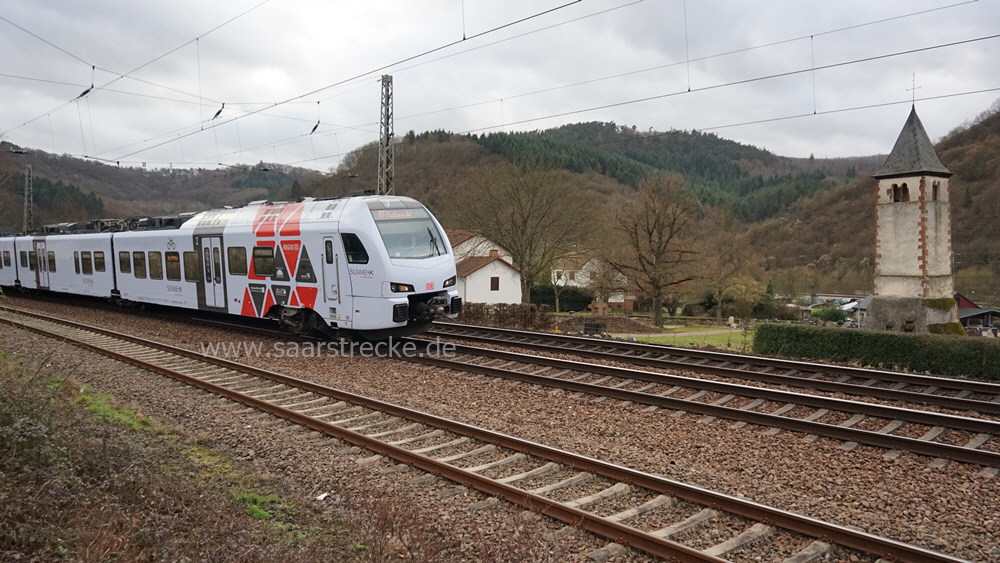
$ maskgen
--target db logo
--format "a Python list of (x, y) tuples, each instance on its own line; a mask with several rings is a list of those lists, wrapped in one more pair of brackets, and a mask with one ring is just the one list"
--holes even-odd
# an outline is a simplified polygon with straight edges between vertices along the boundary
[(428, 282), (430, 283), (426, 283), (426, 290), (433, 290), (435, 285), (434, 282)]

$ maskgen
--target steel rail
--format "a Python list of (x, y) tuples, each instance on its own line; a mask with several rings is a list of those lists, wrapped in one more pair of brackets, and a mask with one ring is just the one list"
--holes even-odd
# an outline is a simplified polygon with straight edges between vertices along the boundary
[[(978, 393), (1000, 396), (1000, 384), (961, 378), (921, 375), (889, 371), (749, 355), (745, 355), (617, 340), (597, 340), (590, 338), (549, 333), (508, 329), (451, 323), (436, 323), (424, 334), (464, 338), (529, 347), (532, 343), (498, 340), (495, 336), (505, 336), (514, 338), (539, 339), (589, 346), (610, 347), (637, 352), (647, 352), (653, 354), (668, 354), (696, 359), (754, 365), (812, 373), (825, 373), (829, 375), (878, 380), (927, 387), (938, 387), (942, 389), (967, 390)], [(489, 338), (458, 334), (453, 331), (477, 331), (493, 335)], [(702, 371), (706, 366), (682, 362), (690, 371)], [(585, 350), (562, 348), (561, 353), (581, 353)], [(639, 357), (623, 354), (621, 358), (631, 361)]]
[[(597, 385), (428, 356), (406, 358), (411, 361), (456, 370), (477, 373), (627, 401), (811, 434), (889, 449), (897, 449), (919, 454), (986, 466), (1000, 467), (1000, 453), (840, 426), (671, 397)], [(743, 396), (819, 408), (824, 408), (922, 424), (996, 435), (1000, 435), (1000, 422), (966, 418), (957, 416), (769, 389), (620, 368), (471, 347), (456, 346), (456, 352), (612, 376)]]
[[(485, 357), (622, 378), (690, 388), (808, 406), (865, 415), (967, 431), (1000, 435), (1000, 422), (982, 419), (842, 399), (773, 389), (638, 370), (634, 369), (546, 357), (535, 356), (499, 350), (456, 345), (455, 353)], [(597, 389), (604, 389), (604, 386), (592, 386)]]
[[(687, 500), (842, 546), (903, 563), (969, 563), (964, 560), (898, 541), (730, 496), (629, 468), (491, 431), (262, 369), (112, 331), (29, 312), (29, 316), (203, 361), (329, 397), (409, 419), (589, 472)], [(492, 496), (497, 496), (518, 505), (673, 561), (723, 563), (727, 561), (685, 546), (585, 512), (505, 484), (495, 482), (453, 466), (371, 439), (364, 435), (238, 393), (211, 383), (68, 336), (52, 332), (11, 319), (0, 317), (0, 322), (63, 340), (109, 357), (115, 358), (265, 411), (290, 421), (474, 488)]]
[[(663, 539), (630, 527), (464, 470), (455, 466), (435, 460), (311, 417), (162, 366), (76, 338), (5, 318), (0, 318), (2, 322), (43, 335), (56, 338), (74, 345), (173, 379), (303, 426), (460, 484), (472, 487), (482, 492), (613, 540), (620, 541), (645, 552), (670, 560), (695, 563), (727, 563), (725, 560), (669, 540)], [(204, 359), (210, 363), (329, 397), (356, 403), (416, 420), (415, 411), (327, 388), (313, 383), (238, 363), (206, 357), (183, 349), (108, 330), (37, 316), (37, 318), (172, 353), (180, 357)], [(448, 430), (459, 423), (442, 419), (433, 421), (433, 426)]]
[[(976, 400), (917, 392), (845, 383), (767, 372), (754, 371), (726, 365), (713, 366), (663, 358), (643, 357), (619, 354), (592, 349), (567, 349), (558, 345), (533, 342), (509, 342), (512, 346), (556, 354), (570, 354), (592, 359), (632, 364), (663, 369), (691, 371), (724, 377), (762, 382), (860, 396), (914, 403), (935, 405), (945, 408), (1000, 415), (1000, 402)], [(496, 344), (498, 340), (483, 336), (456, 335), (451, 333), (431, 331), (425, 334), (437, 336), (454, 337), (485, 343)], [(739, 365), (753, 364), (756, 357), (740, 357), (745, 359)], [(997, 386), (996, 396), (1000, 397), (1000, 386)]]

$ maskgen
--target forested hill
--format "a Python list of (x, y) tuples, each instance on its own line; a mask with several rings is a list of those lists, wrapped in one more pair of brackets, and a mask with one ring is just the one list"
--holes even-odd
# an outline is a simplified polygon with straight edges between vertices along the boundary
[(260, 163), (253, 165), (229, 167), (222, 170), (126, 167), (94, 162), (17, 146), (5, 142), (0, 144), (0, 229), (18, 228), (21, 224), (26, 167), (32, 166), (36, 223), (43, 224), (108, 217), (165, 214), (186, 211), (198, 211), (226, 205), (242, 205), (253, 200), (276, 198), (297, 180), (311, 174), (309, 170), (273, 164)]
[(785, 212), (798, 200), (873, 170), (885, 157), (865, 157), (850, 159), (792, 159), (775, 155), (765, 150), (724, 139), (714, 134), (695, 131), (643, 132), (611, 122), (592, 122), (568, 125), (548, 130), (523, 133), (492, 133), (471, 138), (491, 152), (508, 159), (535, 157), (559, 164), (574, 172), (595, 171), (634, 188), (640, 179), (652, 170), (661, 170), (684, 175), (688, 185), (705, 204), (729, 206), (745, 221), (756, 222)]

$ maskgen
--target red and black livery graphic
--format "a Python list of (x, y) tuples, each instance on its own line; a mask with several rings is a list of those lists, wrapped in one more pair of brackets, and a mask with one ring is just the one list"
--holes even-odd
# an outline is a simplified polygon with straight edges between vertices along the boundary
[[(241, 316), (262, 316), (275, 304), (293, 307), (314, 308), (318, 287), (308, 287), (300, 284), (317, 284), (317, 279), (306, 249), (300, 239), (287, 239), (283, 237), (300, 237), (300, 222), (303, 203), (278, 206), (264, 206), (258, 212), (252, 229), (258, 237), (278, 237), (278, 240), (257, 240), (256, 247), (274, 247), (274, 275), (270, 276), (270, 282), (290, 282), (294, 279), (295, 285), (256, 283), (251, 282), (245, 291)], [(250, 280), (266, 282), (269, 278), (256, 274), (252, 260), (247, 274)]]

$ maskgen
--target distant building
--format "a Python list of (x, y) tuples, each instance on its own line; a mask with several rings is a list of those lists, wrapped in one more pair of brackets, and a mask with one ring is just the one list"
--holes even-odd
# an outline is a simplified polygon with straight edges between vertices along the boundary
[(471, 231), (456, 229), (446, 229), (446, 233), (451, 244), (457, 262), (465, 259), (471, 256), (489, 256), (495, 253), (501, 258), (512, 264), (512, 257), (509, 251), (501, 246), (491, 241), (479, 233)]
[(1000, 324), (1000, 311), (992, 309), (985, 309), (970, 300), (960, 293), (954, 293), (957, 304), (959, 321), (966, 328), (993, 328)]
[(520, 272), (508, 262), (498, 256), (471, 256), (455, 264), (458, 277), (457, 289), (464, 302), (493, 304), (502, 303), (521, 303)]
[(445, 229), (456, 258), (457, 283), (456, 288), (464, 302), (493, 304), (502, 303), (521, 303), (521, 276), (518, 268), (512, 264), (510, 252), (477, 233), (469, 231)]
[(865, 328), (909, 332), (928, 332), (933, 325), (942, 325), (958, 321), (957, 308), (952, 300), (954, 292), (951, 265), (951, 238), (949, 178), (952, 174), (940, 161), (914, 107), (911, 111), (886, 162), (873, 176), (877, 181), (876, 208), (876, 252), (874, 292), (864, 318)]
[(573, 254), (565, 258), (558, 260), (551, 271), (551, 283), (554, 285), (578, 287), (585, 288), (589, 286), (592, 276), (598, 268), (596, 259), (586, 257), (579, 254)]

